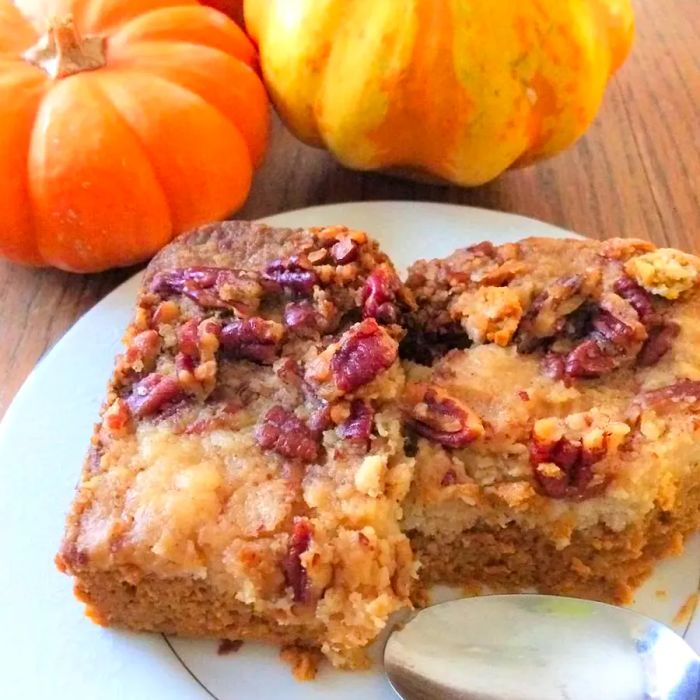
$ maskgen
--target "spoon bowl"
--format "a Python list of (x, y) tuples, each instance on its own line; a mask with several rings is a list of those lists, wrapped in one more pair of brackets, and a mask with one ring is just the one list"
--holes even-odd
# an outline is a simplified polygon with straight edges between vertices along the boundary
[(700, 659), (684, 640), (664, 625), (630, 610), (592, 601), (554, 596), (524, 594), (474, 597), (428, 607), (392, 633), (384, 649), (384, 665), (389, 680), (397, 694), (408, 700), (700, 700)]

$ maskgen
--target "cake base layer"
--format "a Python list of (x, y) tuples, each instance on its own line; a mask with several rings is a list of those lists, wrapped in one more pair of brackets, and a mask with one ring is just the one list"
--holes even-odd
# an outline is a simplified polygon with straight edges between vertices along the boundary
[(682, 553), (684, 538), (700, 527), (700, 484), (695, 484), (681, 495), (673, 512), (655, 509), (639, 524), (631, 525), (621, 532), (615, 532), (602, 525), (574, 533), (569, 546), (558, 550), (549, 537), (535, 529), (528, 529), (512, 523), (505, 527), (478, 526), (455, 535), (429, 535), (416, 531), (408, 532), (416, 558), (421, 562), (421, 578), (424, 585), (441, 584), (460, 586), (477, 591), (484, 587), (497, 592), (516, 592), (532, 589), (545, 593), (593, 599), (618, 604), (631, 603), (634, 590), (646, 579), (659, 559)]
[(149, 576), (134, 584), (119, 578), (117, 572), (96, 572), (82, 575), (76, 579), (75, 595), (86, 604), (86, 613), (94, 622), (106, 626), (122, 627), (126, 629), (196, 637), (207, 637), (235, 640), (243, 639), (274, 642), (279, 644), (320, 647), (322, 640), (321, 635), (315, 636), (313, 625), (281, 625), (270, 619), (256, 615), (250, 607), (214, 589), (205, 582), (188, 579), (161, 579)]

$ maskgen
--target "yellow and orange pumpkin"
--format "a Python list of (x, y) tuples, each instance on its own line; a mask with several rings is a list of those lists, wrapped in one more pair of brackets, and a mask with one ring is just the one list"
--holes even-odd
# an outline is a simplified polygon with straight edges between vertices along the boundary
[(508, 168), (557, 153), (575, 141), (588, 128), (598, 109), (608, 80), (627, 55), (633, 37), (633, 11), (629, 0), (244, 0), (246, 28), (258, 44), (264, 79), (280, 114), (290, 128), (305, 142), (328, 148), (343, 164), (356, 169), (403, 169), (466, 186), (488, 182)]
[(0, 0), (0, 254), (13, 260), (36, 265), (52, 265), (73, 271), (91, 271), (134, 263), (148, 257), (179, 232), (209, 220), (220, 218), (240, 206), (248, 193), (253, 169), (261, 160), (267, 141), (269, 103), (257, 72), (255, 47), (235, 23), (218, 11), (186, 0)]

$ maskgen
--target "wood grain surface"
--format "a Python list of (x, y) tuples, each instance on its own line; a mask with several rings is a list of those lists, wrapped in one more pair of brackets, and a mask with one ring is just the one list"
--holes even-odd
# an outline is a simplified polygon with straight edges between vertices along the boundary
[[(509, 173), (489, 185), (472, 190), (416, 184), (380, 175), (345, 171), (325, 153), (300, 144), (276, 122), (271, 149), (240, 218), (256, 218), (294, 208), (330, 202), (383, 199), (444, 201), (504, 210), (538, 218), (599, 239), (614, 235), (645, 237), (658, 244), (669, 245), (700, 253), (700, 0), (636, 0), (638, 35), (632, 56), (610, 86), (599, 117), (586, 136), (570, 150), (548, 162)], [(82, 276), (47, 270), (28, 269), (0, 261), (0, 417), (33, 366), (74, 321), (136, 269)]]

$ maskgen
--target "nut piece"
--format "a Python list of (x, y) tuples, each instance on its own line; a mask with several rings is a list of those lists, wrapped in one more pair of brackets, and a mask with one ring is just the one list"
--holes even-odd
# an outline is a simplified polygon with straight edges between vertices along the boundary
[(354, 399), (351, 404), (349, 416), (338, 426), (337, 431), (338, 435), (345, 440), (368, 445), (371, 435), (374, 419), (374, 412), (370, 406), (360, 399)]
[(268, 265), (263, 276), (266, 281), (280, 287), (288, 293), (294, 296), (309, 296), (313, 291), (314, 286), (319, 283), (319, 276), (305, 254), (291, 256), (288, 260), (276, 259)]
[(245, 359), (261, 364), (272, 364), (277, 357), (284, 334), (284, 330), (281, 324), (258, 317), (243, 319), (238, 319), (228, 324), (221, 329), (220, 342), (223, 349), (229, 355), (236, 358)]
[(415, 383), (408, 386), (405, 393), (405, 404), (409, 422), (413, 428), (419, 435), (450, 448), (463, 448), (483, 435), (485, 431), (480, 418), (464, 403), (451, 397), (443, 390), (435, 386), (423, 383)]
[(700, 261), (695, 257), (674, 249), (666, 248), (661, 248), (654, 251), (629, 259), (625, 265), (625, 271), (644, 288), (653, 293), (674, 301), (684, 292), (690, 289), (697, 284), (700, 277)]
[(292, 459), (298, 459), (304, 462), (312, 462), (317, 458), (319, 449), (317, 442), (311, 431), (293, 412), (279, 405), (270, 409), (256, 431), (256, 440), (263, 449), (270, 449), (285, 457)]
[(379, 322), (387, 325), (397, 323), (400, 315), (396, 300), (401, 287), (401, 283), (395, 272), (387, 264), (382, 264), (372, 271), (366, 280), (361, 292), (360, 300), (363, 306), (363, 314), (365, 318), (374, 318)]
[(183, 392), (178, 382), (174, 377), (161, 375), (155, 372), (148, 375), (133, 386), (132, 392), (126, 399), (126, 403), (133, 416), (142, 417), (155, 414), (163, 410), (166, 404), (172, 404), (183, 397)]
[(194, 266), (158, 272), (154, 275), (149, 286), (151, 291), (162, 295), (176, 293), (185, 295), (204, 308), (215, 308), (232, 309), (244, 316), (251, 315), (257, 308), (264, 290), (256, 273), (242, 270), (201, 266)]
[(295, 517), (287, 553), (281, 562), (284, 573), (286, 585), (292, 589), (293, 598), (295, 602), (305, 602), (308, 597), (308, 575), (300, 557), (309, 549), (313, 532), (309, 519), (301, 517)]
[(318, 393), (325, 399), (332, 399), (354, 391), (373, 380), (396, 361), (398, 353), (398, 345), (374, 319), (366, 319), (347, 330), (337, 343), (333, 343), (309, 364), (305, 374), (306, 380), (318, 388)]

